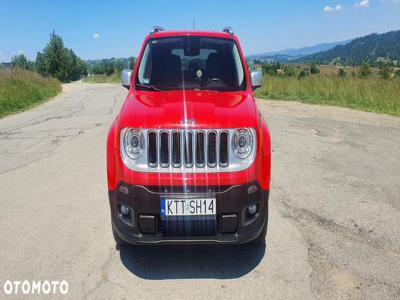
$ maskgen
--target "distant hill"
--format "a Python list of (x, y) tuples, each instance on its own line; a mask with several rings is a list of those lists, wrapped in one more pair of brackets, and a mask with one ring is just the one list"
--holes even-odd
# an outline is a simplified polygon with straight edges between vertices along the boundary
[(372, 65), (377, 65), (381, 62), (387, 62), (395, 65), (400, 65), (400, 30), (379, 34), (371, 34), (363, 37), (357, 38), (344, 45), (339, 45), (329, 50), (312, 54), (307, 56), (296, 59), (296, 62), (300, 62), (324, 64), (338, 63), (348, 65), (360, 65), (364, 63), (368, 63)]
[(278, 51), (262, 53), (261, 54), (251, 55), (246, 58), (253, 60), (257, 59), (262, 60), (275, 61), (283, 63), (298, 59), (304, 56), (331, 49), (339, 45), (344, 45), (350, 42), (352, 40), (346, 40), (346, 41), (327, 43), (323, 43), (312, 46), (305, 47), (299, 48), (290, 48)]

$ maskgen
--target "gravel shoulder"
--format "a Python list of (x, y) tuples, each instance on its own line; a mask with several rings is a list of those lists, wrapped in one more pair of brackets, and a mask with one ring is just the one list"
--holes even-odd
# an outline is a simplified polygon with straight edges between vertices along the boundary
[(308, 260), (312, 270), (310, 277), (312, 290), (316, 298), (353, 298), (392, 299), (400, 297), (400, 196), (400, 130), (400, 118), (333, 107), (304, 105), (296, 102), (268, 101), (259, 100), (258, 104), (271, 129), (273, 146), (272, 201), (276, 205), (281, 216), (290, 219), (292, 224), (300, 231), (308, 250)]

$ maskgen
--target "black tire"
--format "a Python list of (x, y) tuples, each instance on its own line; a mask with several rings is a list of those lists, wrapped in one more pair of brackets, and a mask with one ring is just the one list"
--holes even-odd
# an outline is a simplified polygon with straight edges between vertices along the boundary
[(126, 243), (123, 239), (121, 239), (116, 230), (113, 224), (112, 225), (112, 231), (114, 239), (116, 244), (116, 248), (119, 249), (120, 246), (123, 245), (127, 245), (127, 241)]

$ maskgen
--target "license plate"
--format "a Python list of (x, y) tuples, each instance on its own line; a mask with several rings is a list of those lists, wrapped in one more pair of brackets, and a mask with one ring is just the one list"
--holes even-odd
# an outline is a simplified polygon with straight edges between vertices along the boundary
[(216, 198), (198, 198), (196, 199), (161, 199), (161, 216), (195, 216), (216, 215)]

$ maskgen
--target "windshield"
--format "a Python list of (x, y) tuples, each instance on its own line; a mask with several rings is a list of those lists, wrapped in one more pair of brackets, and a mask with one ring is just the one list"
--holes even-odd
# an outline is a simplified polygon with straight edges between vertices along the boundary
[(183, 37), (177, 37), (153, 39), (149, 40), (144, 50), (135, 82), (135, 88), (139, 90), (172, 90), (191, 89), (225, 91), (237, 91), (246, 89), (246, 83), (244, 70), (236, 43), (232, 40), (217, 38), (193, 36), (185, 36)]

